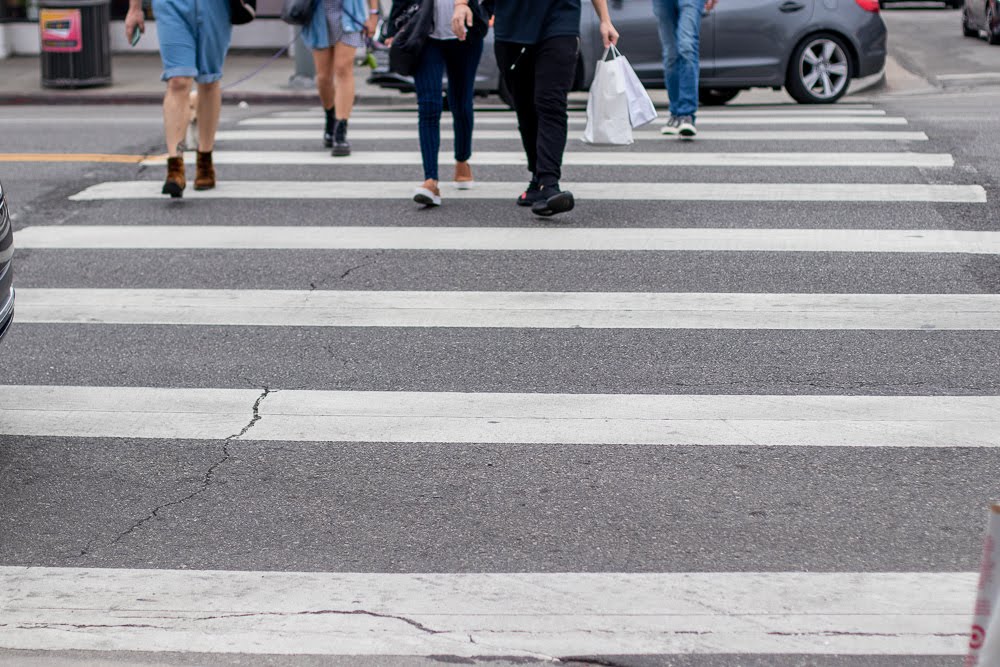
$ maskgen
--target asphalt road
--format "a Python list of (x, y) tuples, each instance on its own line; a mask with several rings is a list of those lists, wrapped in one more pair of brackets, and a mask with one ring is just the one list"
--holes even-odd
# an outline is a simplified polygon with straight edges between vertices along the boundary
[[(973, 573), (979, 566), (986, 509), (996, 498), (1000, 459), (997, 447), (866, 447), (487, 444), (366, 440), (247, 441), (237, 437), (172, 439), (87, 435), (69, 412), (50, 431), (20, 433), (0, 407), (0, 567), (79, 568), (78, 579), (130, 570), (224, 577), (226, 572), (506, 574), (811, 573)], [(263, 392), (254, 406), (244, 405), (247, 431), (256, 427), (272, 393), (290, 389), (395, 392), (944, 397), (1000, 396), (1000, 333), (992, 331), (457, 328), (234, 326), (18, 322), (0, 348), (3, 386), (127, 387), (244, 389)], [(723, 193), (729, 183), (872, 183), (983, 186), (986, 202), (580, 201), (578, 210), (557, 221), (538, 221), (506, 200), (447, 200), (439, 210), (419, 211), (405, 197), (420, 178), (417, 166), (219, 166), (220, 179), (262, 181), (260, 199), (72, 201), (68, 198), (97, 183), (140, 180), (157, 189), (162, 168), (135, 164), (2, 162), (0, 168), (17, 232), (44, 226), (175, 226), (179, 239), (193, 226), (264, 226), (641, 228), (834, 229), (997, 231), (1000, 173), (995, 156), (1000, 90), (989, 77), (942, 78), (993, 70), (1000, 50), (960, 36), (957, 12), (931, 7), (887, 10), (895, 56), (924, 84), (868, 92), (844, 102), (866, 104), (927, 134), (928, 141), (705, 141), (687, 145), (644, 139), (632, 152), (914, 152), (952, 155), (954, 167), (572, 167), (567, 182), (714, 183)], [(234, 249), (22, 248), (16, 255), (16, 280), (28, 312), (33, 288), (382, 291), (386, 290), (994, 295), (1000, 293), (996, 254), (674, 250)], [(62, 625), (11, 616), (19, 644), (0, 634), (0, 665), (419, 665), (480, 662), (473, 649), (440, 652), (421, 649), (405, 604), (368, 620), (405, 619), (381, 648), (340, 657), (273, 650), (265, 633), (241, 635), (220, 652), (153, 647), (125, 609), (137, 596), (105, 600), (97, 583), (91, 606), (108, 605), (121, 626), (69, 614)], [(851, 667), (958, 665), (975, 593), (969, 588), (936, 651), (884, 649), (889, 630), (865, 644), (835, 644), (851, 632), (771, 632), (772, 648), (685, 650), (675, 637), (655, 650), (636, 650), (646, 629), (609, 650), (562, 650), (560, 657), (591, 656), (591, 665)], [(152, 156), (159, 152), (160, 111), (152, 107), (0, 108), (0, 153), (94, 153)], [(401, 197), (304, 201), (268, 199), (267, 182), (362, 181), (401, 181)], [(318, 151), (316, 140), (220, 143), (225, 151)], [(544, 663), (543, 651), (508, 644), (510, 652), (483, 650), (487, 664)], [(286, 108), (225, 109), (222, 129), (253, 129), (241, 120), (279, 117)], [(355, 141), (355, 151), (416, 151), (416, 140)], [(519, 166), (477, 167), (483, 181), (526, 181)], [(222, 584), (196, 608), (236, 613)], [(146, 418), (197, 422), (197, 408)], [(319, 625), (297, 638), (294, 624), (275, 632), (305, 641), (330, 629)], [(482, 140), (478, 150), (517, 151), (508, 140)], [(780, 116), (802, 108), (763, 106)], [(573, 153), (601, 151), (570, 142)], [(538, 585), (540, 610), (548, 587)], [(120, 651), (123, 636), (138, 642)]]

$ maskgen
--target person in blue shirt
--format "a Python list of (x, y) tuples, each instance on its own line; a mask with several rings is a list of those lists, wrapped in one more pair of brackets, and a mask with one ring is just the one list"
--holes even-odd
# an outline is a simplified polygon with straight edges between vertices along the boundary
[(347, 139), (348, 120), (352, 111), (355, 97), (354, 60), (356, 49), (365, 47), (365, 37), (374, 35), (378, 21), (379, 7), (378, 0), (316, 0), (311, 22), (302, 28), (302, 37), (307, 46), (312, 49), (316, 72), (316, 86), (326, 117), (323, 138), (324, 146), (332, 149), (332, 156), (348, 156), (351, 152), (351, 146)]
[(670, 117), (661, 131), (664, 135), (679, 135), (683, 138), (692, 139), (697, 133), (695, 122), (698, 105), (699, 71), (699, 43), (702, 14), (713, 9), (718, 0), (653, 0), (653, 10), (657, 18), (662, 48), (665, 81), (670, 103)]

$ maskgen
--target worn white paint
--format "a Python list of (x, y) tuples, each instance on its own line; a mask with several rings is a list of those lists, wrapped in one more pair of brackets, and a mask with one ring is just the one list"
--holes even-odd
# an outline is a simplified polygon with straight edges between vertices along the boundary
[[(906, 202), (986, 203), (985, 189), (978, 185), (895, 184), (891, 183), (726, 183), (592, 182), (588, 183), (564, 183), (563, 188), (572, 191), (580, 200), (646, 201), (701, 201)], [(213, 190), (185, 192), (185, 197), (190, 199), (317, 200), (348, 199), (403, 200), (412, 199), (414, 184), (404, 181), (221, 181)], [(91, 186), (69, 198), (76, 201), (139, 199), (164, 199), (159, 180), (105, 182)], [(524, 190), (524, 182), (480, 182), (470, 190), (447, 189), (447, 199), (508, 200)]]
[[(738, 131), (706, 130), (698, 135), (698, 140), (765, 141), (927, 141), (927, 136), (924, 132), (904, 131), (848, 130), (744, 130)], [(217, 133), (216, 141), (315, 141), (320, 138), (316, 130), (268, 129), (264, 130), (222, 130)], [(416, 127), (407, 130), (367, 129), (350, 131), (350, 138), (365, 141), (394, 140), (418, 140)], [(476, 130), (475, 140), (493, 140), (520, 141), (520, 134), (515, 130)], [(641, 132), (636, 134), (637, 139), (643, 141), (668, 141), (659, 134)], [(453, 139), (453, 132), (442, 129), (440, 138), (448, 140)], [(571, 135), (571, 142), (580, 139)]]
[(17, 245), (22, 248), (105, 249), (277, 249), (494, 250), (523, 251), (717, 251), (943, 253), (1000, 254), (1000, 232), (980, 231), (860, 229), (655, 228), (421, 227), (341, 226), (195, 226), (98, 225), (30, 226), (17, 233)]
[(18, 318), (20, 323), (80, 323), (103, 324), (366, 327), (577, 328), (881, 330), (1000, 330), (1000, 294), (846, 294), (584, 292), (249, 290), (173, 289), (53, 289), (23, 288), (18, 291)]
[[(613, 167), (660, 166), (769, 167), (894, 167), (945, 168), (955, 166), (951, 154), (905, 152), (741, 152), (733, 153), (685, 152), (663, 152), (581, 151), (565, 153), (564, 162), (565, 166), (604, 166)], [(391, 151), (357, 152), (346, 158), (333, 158), (325, 151), (214, 151), (213, 163), (224, 165), (299, 165), (335, 167), (355, 165), (419, 165), (423, 161), (419, 152)], [(487, 151), (475, 153), (474, 165), (497, 165), (524, 166), (526, 162), (523, 152), (500, 152)], [(166, 158), (161, 156), (144, 160), (142, 164), (158, 166), (165, 164)], [(185, 159), (195, 160), (195, 153), (189, 153)]]
[(576, 655), (655, 654), (959, 655), (963, 653), (976, 581), (976, 573), (801, 573), (797, 572), (433, 574), (265, 572), (0, 567), (0, 649), (325, 655), (508, 656), (551, 658)]
[[(752, 125), (865, 125), (896, 126), (907, 125), (907, 119), (900, 117), (890, 117), (878, 115), (793, 114), (744, 115), (730, 114), (704, 115), (699, 112), (697, 126)], [(321, 130), (324, 124), (322, 116), (311, 114), (309, 117), (295, 118), (281, 117), (251, 118), (239, 122), (239, 126), (254, 127), (310, 127)], [(402, 126), (417, 127), (417, 119), (415, 114), (386, 117), (368, 116), (352, 117), (350, 121), (351, 126)], [(475, 125), (516, 125), (516, 118), (512, 116), (501, 118), (494, 118), (480, 114), (475, 117)], [(450, 118), (446, 113), (442, 118), (442, 125), (451, 126)], [(585, 123), (585, 119), (573, 118), (570, 122), (574, 125)], [(645, 127), (658, 130), (656, 121)], [(478, 130), (473, 135), (479, 137)]]
[(264, 441), (594, 444), (883, 447), (1000, 447), (1000, 396), (672, 395), (307, 391), (280, 389), (263, 398), (256, 390), (126, 387), (28, 386), (0, 386), (0, 434), (56, 437), (214, 439), (238, 436), (251, 422), (255, 401), (259, 417), (240, 439)]

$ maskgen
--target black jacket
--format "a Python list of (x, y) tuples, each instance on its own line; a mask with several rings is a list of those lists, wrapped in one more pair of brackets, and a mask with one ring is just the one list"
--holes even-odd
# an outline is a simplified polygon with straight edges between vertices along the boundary
[[(434, 29), (433, 20), (433, 0), (393, 0), (391, 9), (388, 18), (384, 22), (381, 36), (382, 40), (395, 37), (410, 21), (417, 21), (413, 25), (408, 27), (406, 32), (414, 38), (421, 40), (426, 39)], [(489, 15), (478, 0), (468, 0), (474, 19), (470, 35), (484, 37), (488, 29)]]

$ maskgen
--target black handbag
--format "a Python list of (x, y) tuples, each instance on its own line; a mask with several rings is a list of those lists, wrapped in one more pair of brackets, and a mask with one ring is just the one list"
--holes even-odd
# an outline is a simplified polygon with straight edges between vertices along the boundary
[(283, 6), (281, 16), (281, 20), (291, 25), (302, 26), (306, 26), (311, 22), (316, 2), (313, 0), (285, 0)]
[(231, 14), (231, 23), (234, 25), (243, 25), (252, 21), (256, 16), (256, 4), (257, 0), (230, 0)]
[(432, 28), (434, 0), (421, 0), (418, 10), (411, 13), (402, 25), (397, 28), (389, 52), (389, 70), (404, 76), (412, 76), (415, 72), (424, 46)]

